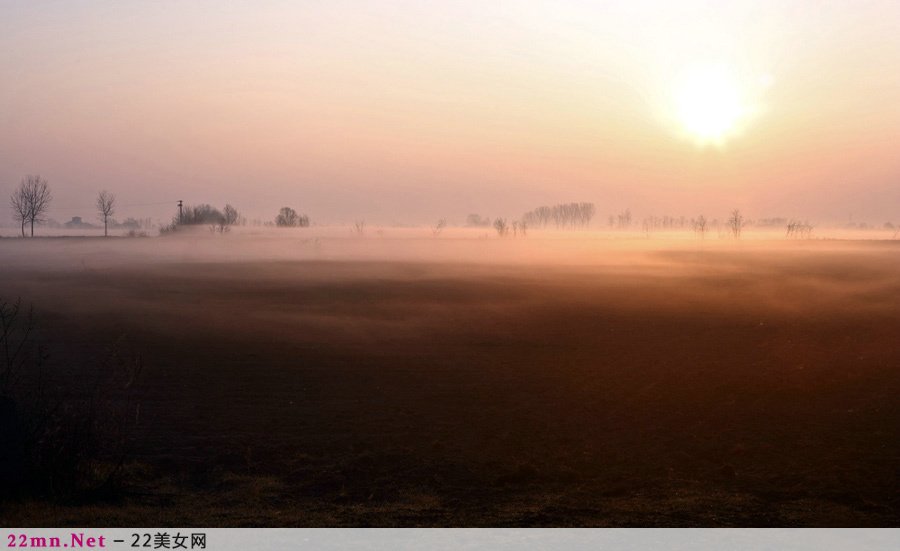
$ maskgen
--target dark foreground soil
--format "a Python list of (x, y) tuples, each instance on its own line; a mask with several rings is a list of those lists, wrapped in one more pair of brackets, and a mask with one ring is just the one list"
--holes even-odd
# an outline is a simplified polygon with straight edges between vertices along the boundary
[(523, 263), (474, 265), (463, 262), (291, 261), (115, 263), (102, 269), (36, 270), (23, 263), (0, 268), (0, 290), (33, 303), (41, 332), (58, 364), (87, 362), (123, 334), (145, 362), (139, 423), (121, 494), (114, 502), (70, 504), (23, 498), (2, 505), (3, 525), (433, 526), (899, 526), (900, 517), (900, 247), (875, 245), (842, 252), (826, 248), (647, 251), (636, 261), (603, 261), (560, 267)]

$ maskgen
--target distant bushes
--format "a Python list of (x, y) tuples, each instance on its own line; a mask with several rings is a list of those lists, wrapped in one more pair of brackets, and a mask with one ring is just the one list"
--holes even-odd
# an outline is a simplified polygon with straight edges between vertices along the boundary
[(198, 205), (185, 205), (179, 216), (174, 217), (171, 223), (158, 228), (161, 236), (176, 232), (179, 226), (197, 226), (204, 225), (209, 226), (211, 231), (224, 234), (228, 232), (233, 225), (246, 225), (246, 219), (235, 208), (228, 204), (221, 211), (207, 203)]
[(479, 228), (484, 228), (491, 227), (492, 223), (490, 218), (482, 216), (478, 214), (472, 213), (467, 216), (465, 225), (466, 227)]
[(159, 228), (159, 234), (162, 236), (173, 234), (175, 232), (176, 232), (178, 227), (175, 221), (165, 225), (161, 225)]
[(175, 221), (183, 225), (236, 225), (240, 220), (240, 214), (230, 205), (226, 205), (222, 212), (208, 204), (203, 204), (194, 206), (184, 206), (180, 219)]
[(282, 207), (275, 219), (275, 225), (278, 227), (308, 227), (310, 224), (309, 218), (306, 214), (300, 215), (293, 209), (289, 207)]
[(508, 234), (509, 230), (509, 224), (505, 218), (498, 218), (494, 220), (493, 225), (494, 229), (495, 229), (500, 237), (504, 237)]

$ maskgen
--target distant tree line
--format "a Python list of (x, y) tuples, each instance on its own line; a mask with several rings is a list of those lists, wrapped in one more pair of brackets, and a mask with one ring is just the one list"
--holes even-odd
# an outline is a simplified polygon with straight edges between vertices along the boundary
[(595, 204), (586, 202), (578, 203), (572, 203), (564, 203), (548, 206), (541, 206), (525, 213), (520, 220), (530, 227), (545, 228), (552, 223), (558, 229), (583, 229), (589, 225), (596, 212)]
[(478, 228), (483, 228), (490, 227), (492, 224), (490, 217), (482, 216), (478, 214), (472, 214), (468, 215), (466, 219), (466, 227)]
[(218, 224), (237, 225), (243, 221), (243, 217), (230, 204), (226, 204), (222, 211), (215, 208), (208, 204), (193, 205), (188, 205), (184, 206), (180, 216), (180, 219), (176, 218), (176, 222), (182, 225), (214, 225)]
[(763, 218), (756, 221), (755, 226), (760, 227), (785, 227), (788, 223), (788, 219), (781, 217), (776, 217), (774, 218)]
[[(34, 237), (34, 226), (49, 222), (52, 227), (59, 227), (63, 225), (46, 218), (52, 199), (52, 195), (48, 181), (38, 175), (26, 175), (10, 196), (10, 206), (14, 219), (20, 227), (22, 236), (26, 236), (26, 228), (30, 227), (30, 235)], [(191, 226), (208, 225), (212, 231), (224, 234), (228, 232), (233, 225), (247, 225), (247, 219), (228, 203), (220, 210), (208, 204), (180, 206), (178, 215), (174, 216), (171, 223), (160, 227), (160, 234), (173, 232), (180, 226)], [(127, 228), (131, 235), (144, 226), (143, 222), (130, 217), (120, 224), (112, 217), (116, 211), (116, 196), (105, 189), (98, 194), (95, 204), (97, 219), (102, 223), (105, 237), (111, 228)], [(272, 222), (266, 222), (265, 226), (288, 227), (308, 227), (311, 219), (305, 214), (299, 214), (291, 207), (282, 207)], [(82, 221), (80, 217), (73, 217), (72, 221), (65, 224), (65, 228), (88, 229), (97, 228), (92, 224)], [(261, 221), (255, 220), (256, 225), (263, 225)], [(444, 221), (436, 232), (443, 228)], [(147, 227), (151, 227), (148, 219)]]
[(654, 231), (664, 231), (683, 230), (687, 225), (687, 220), (685, 216), (676, 217), (665, 215), (661, 217), (655, 216), (646, 217), (642, 222), (642, 231), (648, 234)]
[[(208, 204), (192, 205), (184, 205), (180, 218), (176, 217), (173, 220), (173, 225), (195, 226), (200, 225), (208, 225), (214, 232), (227, 233), (232, 226), (247, 225), (247, 219), (228, 203), (221, 211)], [(262, 225), (278, 227), (307, 227), (311, 224), (309, 217), (305, 214), (299, 214), (291, 207), (282, 207), (273, 221), (264, 224), (259, 220), (254, 220), (254, 225)]]

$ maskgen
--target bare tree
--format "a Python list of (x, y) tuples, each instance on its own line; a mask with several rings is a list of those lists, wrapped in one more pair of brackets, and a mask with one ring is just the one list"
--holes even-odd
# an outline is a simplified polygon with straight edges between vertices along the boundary
[(351, 230), (351, 234), (357, 237), (363, 237), (365, 229), (365, 220), (358, 220), (354, 222), (354, 226)]
[(596, 212), (596, 206), (592, 203), (580, 203), (581, 216), (580, 216), (582, 227), (587, 227), (594, 216)]
[(652, 217), (646, 217), (642, 222), (642, 230), (645, 234), (648, 239), (651, 237), (651, 233), (653, 229), (655, 229), (654, 225), (654, 221)]
[(22, 221), (24, 231), (24, 224), (29, 223), (31, 227), (31, 236), (33, 237), (35, 223), (42, 224), (45, 220), (43, 216), (47, 211), (52, 197), (47, 181), (38, 175), (27, 175), (21, 182), (11, 198), (11, 203), (17, 220)]
[(441, 219), (431, 228), (433, 237), (437, 238), (442, 232), (446, 225), (446, 219)]
[(799, 238), (809, 238), (813, 227), (807, 222), (792, 221), (787, 226), (786, 238), (792, 237)]
[(484, 217), (478, 214), (473, 213), (468, 215), (466, 219), (466, 227), (487, 227), (491, 225), (489, 217)]
[(545, 227), (551, 220), (557, 228), (584, 228), (588, 226), (596, 211), (594, 203), (563, 203), (554, 205), (538, 207), (523, 214), (521, 221), (536, 227)]
[(47, 220), (43, 216), (49, 208), (49, 205), (52, 199), (52, 195), (47, 181), (36, 175), (25, 178), (27, 183), (30, 178), (30, 185), (25, 185), (31, 189), (29, 194), (30, 206), (30, 216), (31, 236), (33, 237), (35, 223), (41, 224)]
[(98, 219), (104, 223), (104, 236), (108, 236), (108, 220), (115, 212), (115, 195), (105, 190), (101, 190), (97, 199), (96, 205), (98, 212)]
[(499, 237), (505, 237), (509, 231), (509, 227), (506, 218), (498, 218), (493, 222), (493, 226), (498, 233)]
[(21, 185), (10, 197), (11, 208), (12, 208), (14, 215), (14, 219), (20, 223), (22, 237), (25, 237), (25, 227), (28, 220), (29, 208), (24, 188)]
[(299, 223), (299, 217), (296, 211), (289, 207), (282, 207), (276, 217), (275, 222), (276, 226), (281, 227), (296, 227)]
[(214, 233), (217, 232), (224, 235), (230, 231), (231, 226), (238, 224), (242, 218), (237, 210), (229, 204), (226, 204), (222, 212), (215, 210), (216, 215), (211, 222), (210, 230)]
[(703, 214), (694, 219), (691, 220), (691, 224), (696, 237), (703, 239), (707, 232), (707, 219)]
[(224, 215), (217, 209), (208, 204), (202, 204), (194, 206), (187, 205), (183, 207), (177, 219), (172, 221), (180, 225), (203, 225), (207, 224), (214, 226), (218, 224), (222, 220)]
[(743, 216), (739, 209), (734, 209), (731, 213), (730, 217), (727, 222), (727, 227), (730, 231), (735, 239), (739, 239), (741, 236), (741, 232), (745, 224)]
[(223, 214), (224, 224), (227, 226), (232, 226), (238, 224), (241, 218), (240, 214), (234, 207), (229, 204), (226, 204), (223, 210)]

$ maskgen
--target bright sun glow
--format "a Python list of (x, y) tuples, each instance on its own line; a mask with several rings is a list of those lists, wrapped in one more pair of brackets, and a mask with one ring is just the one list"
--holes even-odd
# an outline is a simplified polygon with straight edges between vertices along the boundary
[(710, 141), (721, 142), (728, 133), (732, 132), (744, 113), (736, 81), (724, 66), (712, 66), (692, 69), (678, 84), (676, 91), (676, 113), (685, 129), (701, 141)]

